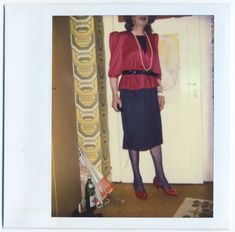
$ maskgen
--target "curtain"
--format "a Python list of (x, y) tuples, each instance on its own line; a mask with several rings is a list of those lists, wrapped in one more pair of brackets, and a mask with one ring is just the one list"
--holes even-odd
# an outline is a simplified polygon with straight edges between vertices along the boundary
[(110, 173), (110, 163), (109, 144), (107, 112), (106, 87), (105, 60), (103, 35), (104, 33), (102, 16), (74, 16), (70, 18), (70, 34), (71, 38), (72, 60), (75, 94), (77, 132), (78, 138), (78, 144), (87, 155), (89, 159), (102, 174), (107, 177)]

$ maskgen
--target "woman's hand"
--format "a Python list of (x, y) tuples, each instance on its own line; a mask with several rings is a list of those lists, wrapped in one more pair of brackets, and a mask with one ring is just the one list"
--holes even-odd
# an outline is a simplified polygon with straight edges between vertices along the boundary
[(165, 103), (165, 99), (164, 96), (159, 95), (158, 98), (159, 105), (160, 111), (164, 108)]
[(112, 107), (115, 111), (119, 112), (120, 110), (121, 107), (122, 109), (122, 104), (121, 100), (118, 95), (114, 95), (112, 99)]
[(119, 99), (118, 90), (118, 78), (110, 78), (110, 82), (112, 93), (112, 107), (115, 111), (119, 112), (122, 106), (122, 103), (120, 97)]

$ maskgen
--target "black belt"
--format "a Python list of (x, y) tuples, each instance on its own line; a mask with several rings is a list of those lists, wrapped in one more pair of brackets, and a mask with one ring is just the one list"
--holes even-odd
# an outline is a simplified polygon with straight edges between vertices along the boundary
[(152, 72), (154, 71), (148, 70), (150, 71), (142, 70), (126, 70), (122, 71), (122, 73), (123, 75), (128, 74), (142, 74), (149, 75), (155, 77), (160, 77), (160, 74), (156, 73)]

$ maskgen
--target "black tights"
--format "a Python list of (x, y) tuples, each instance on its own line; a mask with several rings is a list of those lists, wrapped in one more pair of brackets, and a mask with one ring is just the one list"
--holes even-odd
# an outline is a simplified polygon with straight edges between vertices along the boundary
[(160, 144), (159, 146), (156, 146), (150, 149), (150, 152), (154, 163), (156, 179), (158, 182), (164, 189), (168, 189), (169, 187), (168, 181), (167, 180), (165, 176), (162, 161), (162, 152)]
[[(150, 149), (150, 152), (154, 163), (156, 179), (159, 183), (164, 189), (168, 189), (169, 187), (169, 185), (164, 173), (162, 162), (162, 155), (161, 146), (159, 145), (160, 146), (156, 146)], [(144, 189), (142, 179), (139, 168), (139, 151), (135, 150), (129, 150), (129, 156), (131, 161), (134, 177), (134, 187), (136, 191), (143, 191)]]
[(143, 191), (144, 189), (144, 188), (143, 184), (142, 179), (139, 168), (139, 151), (135, 150), (129, 150), (129, 156), (131, 161), (134, 178), (134, 182), (133, 180), (134, 187), (136, 190), (137, 191)]

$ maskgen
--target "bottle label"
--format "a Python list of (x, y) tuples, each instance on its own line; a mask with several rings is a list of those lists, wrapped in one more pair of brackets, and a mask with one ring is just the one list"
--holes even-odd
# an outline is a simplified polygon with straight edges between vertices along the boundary
[(95, 195), (93, 195), (89, 197), (90, 202), (90, 206), (91, 208), (95, 206), (96, 205), (95, 200)]

